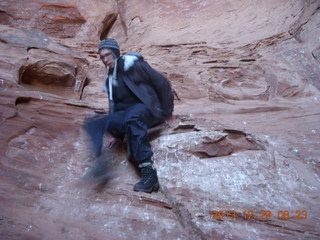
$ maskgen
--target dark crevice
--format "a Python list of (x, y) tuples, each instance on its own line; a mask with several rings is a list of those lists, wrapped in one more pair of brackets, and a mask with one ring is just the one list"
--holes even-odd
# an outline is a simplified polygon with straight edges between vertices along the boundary
[(275, 106), (273, 107), (264, 107), (246, 108), (241, 108), (238, 110), (234, 111), (234, 113), (238, 114), (259, 113), (272, 112), (283, 111), (290, 110), (290, 108), (288, 107), (279, 107)]
[(201, 130), (197, 128), (195, 124), (183, 124), (178, 126), (173, 129), (173, 134), (183, 133), (192, 132), (198, 132)]
[[(314, 50), (311, 54), (314, 59), (318, 62), (320, 63), (320, 49), (319, 47), (318, 49)], [(319, 54), (315, 53), (318, 52)]]
[(177, 99), (175, 100), (181, 101), (181, 99), (175, 90), (173, 88), (173, 93), (175, 98)]
[(114, 13), (112, 14), (107, 15), (103, 21), (103, 25), (101, 34), (100, 35), (100, 40), (104, 40), (103, 39), (107, 38), (108, 35), (110, 31), (114, 25), (116, 21), (118, 14)]
[(12, 25), (11, 22), (13, 20), (17, 20), (15, 19), (14, 18), (14, 17), (6, 12), (5, 12), (1, 10), (0, 11), (0, 24), (4, 25), (8, 25), (8, 26)]
[(204, 64), (219, 63), (227, 63), (230, 61), (228, 60), (218, 59), (220, 60), (212, 60), (204, 62), (202, 63)]
[(17, 106), (19, 104), (26, 104), (30, 102), (31, 102), (32, 98), (30, 97), (18, 97), (17, 99), (16, 97), (15, 105)]
[(211, 66), (213, 67), (209, 67), (209, 69), (220, 69), (218, 68), (225, 69), (237, 69), (240, 67), (238, 66)]
[(140, 196), (139, 199), (141, 201), (145, 203), (145, 204), (152, 205), (156, 207), (158, 207), (172, 210), (172, 206), (169, 204), (163, 201), (157, 200), (158, 199), (149, 198), (142, 196)]
[(208, 51), (203, 49), (199, 50), (196, 50), (191, 53), (191, 56), (196, 55), (205, 56), (209, 57)]
[(0, 43), (8, 44), (7, 43), (9, 42), (3, 39), (0, 39)]
[(254, 62), (257, 60), (255, 59), (242, 59), (239, 61), (244, 62)]
[[(192, 43), (187, 43), (171, 44), (165, 44), (155, 45), (151, 45), (151, 47), (169, 48), (177, 47), (186, 46), (190, 46), (203, 44), (207, 44), (207, 42), (196, 42)], [(199, 47), (198, 45), (197, 47)]]
[(89, 85), (90, 81), (88, 78), (85, 78), (85, 80), (83, 86), (81, 90), (80, 99), (81, 101), (83, 98), (83, 94), (85, 87)]
[[(31, 50), (37, 49), (35, 50), (40, 49), (42, 48), (31, 46), (33, 47), (28, 46), (27, 48), (27, 52), (29, 52)], [(52, 51), (51, 52), (52, 54)]]

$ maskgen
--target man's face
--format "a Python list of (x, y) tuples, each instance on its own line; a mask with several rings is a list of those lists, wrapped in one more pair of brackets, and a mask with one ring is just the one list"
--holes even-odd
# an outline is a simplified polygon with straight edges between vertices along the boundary
[(99, 51), (100, 58), (104, 64), (106, 66), (110, 68), (113, 68), (114, 67), (114, 63), (115, 59), (110, 50), (107, 49), (103, 49)]

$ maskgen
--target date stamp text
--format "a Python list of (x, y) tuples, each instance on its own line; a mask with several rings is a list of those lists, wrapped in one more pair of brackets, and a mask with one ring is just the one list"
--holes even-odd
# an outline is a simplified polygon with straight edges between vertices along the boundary
[(307, 219), (308, 215), (307, 210), (293, 210), (295, 211), (283, 210), (274, 211), (268, 210), (258, 210), (260, 211), (247, 210), (240, 212), (232, 210), (219, 210), (221, 211), (215, 210), (217, 211), (211, 211), (211, 218), (215, 220), (237, 219), (254, 220), (269, 220), (272, 218), (276, 218), (282, 220), (293, 219), (302, 220)]

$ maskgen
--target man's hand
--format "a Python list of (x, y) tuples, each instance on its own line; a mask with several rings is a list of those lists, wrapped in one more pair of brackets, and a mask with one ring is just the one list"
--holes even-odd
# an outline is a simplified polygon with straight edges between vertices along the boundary
[(122, 142), (122, 140), (118, 138), (110, 137), (108, 137), (106, 143), (107, 148), (111, 149), (121, 144)]

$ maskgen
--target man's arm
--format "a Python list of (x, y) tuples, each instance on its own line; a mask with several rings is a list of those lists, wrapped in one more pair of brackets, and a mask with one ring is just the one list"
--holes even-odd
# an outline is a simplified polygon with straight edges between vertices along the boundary
[(151, 85), (154, 89), (156, 93), (157, 94), (161, 104), (163, 112), (163, 116), (166, 117), (171, 116), (174, 108), (174, 104), (173, 101), (174, 99), (172, 90), (169, 80), (160, 73), (151, 67), (147, 62), (143, 61), (139, 61), (139, 68), (141, 69), (148, 79)]

